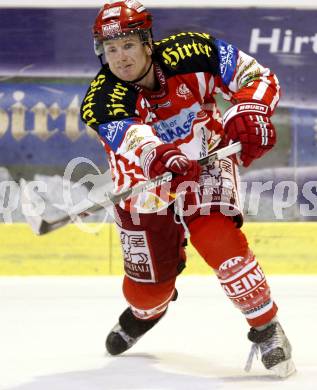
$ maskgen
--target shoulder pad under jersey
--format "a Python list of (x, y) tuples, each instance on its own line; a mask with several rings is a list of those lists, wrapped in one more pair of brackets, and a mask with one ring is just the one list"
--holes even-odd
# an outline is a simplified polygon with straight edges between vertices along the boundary
[(202, 72), (206, 72), (214, 74), (219, 74), (219, 62), (214, 38), (207, 33), (186, 32), (173, 35), (154, 43), (155, 51), (154, 59), (159, 62), (167, 77), (179, 74)]
[(112, 74), (107, 66), (104, 66), (91, 83), (89, 88), (82, 102), (81, 109), (81, 118), (85, 123), (96, 130), (98, 129), (98, 125), (111, 121), (116, 121), (129, 118), (130, 117), (136, 117), (136, 105), (138, 93), (133, 86), (117, 78)]

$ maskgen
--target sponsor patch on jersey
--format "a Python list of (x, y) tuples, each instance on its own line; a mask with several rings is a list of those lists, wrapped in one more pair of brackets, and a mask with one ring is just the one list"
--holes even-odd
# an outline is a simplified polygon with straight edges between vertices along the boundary
[(99, 126), (98, 131), (99, 129), (99, 134), (104, 142), (111, 147), (114, 152), (116, 152), (120, 145), (124, 137), (126, 132), (130, 126), (134, 124), (134, 120), (129, 119), (128, 120), (114, 121), (103, 124)]
[(229, 85), (234, 75), (237, 64), (238, 49), (232, 45), (225, 42), (221, 40), (215, 39), (215, 43), (218, 49), (218, 54), (219, 58), (220, 68), (221, 77), (225, 85)]
[(177, 115), (165, 120), (163, 120), (153, 124), (154, 129), (155, 128), (157, 135), (162, 141), (166, 143), (173, 142), (178, 139), (184, 139), (191, 132), (194, 120), (195, 120), (197, 111), (193, 111), (196, 107), (193, 106), (189, 109), (184, 109)]
[(159, 103), (151, 105), (151, 109), (156, 110), (156, 109), (170, 107), (172, 104), (170, 100), (167, 101), (163, 103)]

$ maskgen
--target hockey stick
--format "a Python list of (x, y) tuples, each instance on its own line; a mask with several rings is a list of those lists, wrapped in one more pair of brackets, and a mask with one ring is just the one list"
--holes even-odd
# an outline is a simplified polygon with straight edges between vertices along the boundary
[[(106, 209), (110, 206), (117, 204), (121, 201), (125, 200), (169, 182), (172, 180), (172, 173), (168, 172), (153, 179), (148, 180), (117, 194), (107, 193), (105, 196), (106, 200), (88, 207), (82, 207), (76, 210), (72, 210), (71, 214), (60, 217), (50, 221), (44, 219), (40, 216), (30, 216), (25, 214), (26, 220), (31, 227), (34, 233), (38, 235), (42, 235), (55, 230), (67, 224), (80, 216), (86, 216), (102, 209)], [(241, 151), (241, 145), (239, 141), (213, 152), (205, 158), (198, 160), (198, 163), (203, 166), (237, 153)], [(26, 188), (26, 184), (23, 178), (20, 182), (21, 186), (21, 200), (25, 202), (30, 202), (31, 200)]]

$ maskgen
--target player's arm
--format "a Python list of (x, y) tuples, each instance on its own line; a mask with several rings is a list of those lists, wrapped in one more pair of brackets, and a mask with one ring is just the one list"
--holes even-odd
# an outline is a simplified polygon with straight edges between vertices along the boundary
[(271, 149), (276, 144), (276, 131), (270, 119), (278, 102), (280, 86), (277, 77), (268, 69), (259, 64), (255, 59), (233, 46), (220, 40), (215, 40), (214, 44), (217, 50), (219, 65), (219, 75), (217, 78), (219, 85), (224, 93), (228, 96), (233, 105), (225, 113), (223, 117), (223, 124), (227, 141), (240, 141), (242, 145), (241, 159), (244, 166), (249, 166), (254, 159), (258, 159)]
[(81, 116), (83, 121), (97, 132), (109, 155), (111, 161), (111, 156), (115, 155), (116, 159), (120, 159), (126, 164), (132, 164), (141, 169), (145, 177), (152, 178), (167, 172), (171, 172), (175, 174), (173, 182), (175, 189), (181, 181), (197, 180), (199, 175), (200, 169), (197, 163), (189, 160), (179, 149), (172, 144), (165, 144), (156, 136), (154, 128), (144, 122), (143, 118), (147, 118), (149, 114), (148, 110), (143, 98), (133, 91), (124, 86), (120, 86), (118, 103), (114, 103), (109, 99), (109, 95), (113, 96), (113, 87), (109, 88), (105, 83), (104, 78), (98, 74), (88, 90), (81, 107)]
[(96, 131), (105, 147), (107, 152), (111, 152), (123, 156), (130, 155), (129, 160), (137, 146), (150, 142), (161, 143), (157, 136), (156, 136), (152, 127), (144, 123), (141, 117), (147, 117), (148, 114), (146, 105), (141, 103), (141, 99), (136, 91), (127, 85), (116, 80), (112, 81), (107, 73), (101, 71), (91, 83), (81, 105), (81, 119), (89, 126)]

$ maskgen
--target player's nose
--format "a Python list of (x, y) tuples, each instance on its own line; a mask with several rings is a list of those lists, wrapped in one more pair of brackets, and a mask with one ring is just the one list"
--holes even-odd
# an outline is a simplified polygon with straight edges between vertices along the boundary
[(118, 52), (118, 59), (122, 61), (125, 61), (128, 57), (126, 51), (122, 48), (120, 48)]

